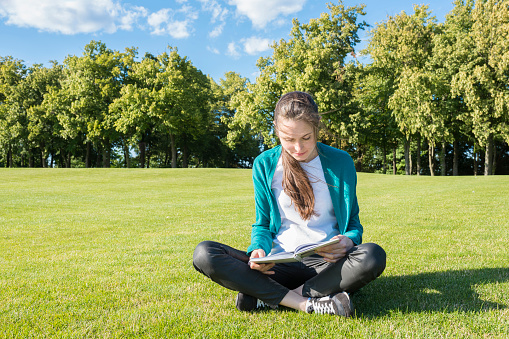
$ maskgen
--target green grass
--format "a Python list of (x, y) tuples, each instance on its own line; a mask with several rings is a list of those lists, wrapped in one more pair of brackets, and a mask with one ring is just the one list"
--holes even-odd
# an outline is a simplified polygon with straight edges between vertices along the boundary
[(352, 297), (357, 310), (357, 318), (347, 319), (329, 316), (309, 315), (286, 310), (246, 313), (238, 312), (234, 306), (235, 292), (224, 289), (197, 273), (192, 266), (192, 255), (195, 245), (202, 240), (216, 240), (244, 250), (249, 244), (250, 230), (254, 217), (251, 171), (218, 169), (159, 170), (71, 169), (0, 169), (0, 337), (102, 338), (135, 337), (229, 338), (235, 337), (284, 338), (460, 338), (505, 338), (509, 336), (509, 177), (414, 177), (359, 174), (358, 194), (365, 242), (378, 242), (388, 253), (387, 269), (382, 276)]

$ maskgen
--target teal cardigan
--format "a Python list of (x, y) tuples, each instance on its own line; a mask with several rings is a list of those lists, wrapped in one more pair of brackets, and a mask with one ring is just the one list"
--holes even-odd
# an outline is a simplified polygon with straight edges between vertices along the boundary
[[(356, 192), (357, 177), (353, 161), (347, 152), (331, 147), (321, 143), (317, 143), (319, 156), (323, 168), (325, 179), (328, 185), (340, 234), (347, 236), (357, 245), (362, 243), (363, 228), (359, 220), (359, 210)], [(247, 251), (248, 255), (256, 249), (263, 249), (268, 255), (272, 248), (272, 243), (281, 225), (281, 219), (276, 199), (271, 190), (272, 181), (282, 148), (278, 146), (263, 153), (255, 159), (253, 167), (253, 179), (255, 196), (256, 220), (252, 226), (251, 243)]]

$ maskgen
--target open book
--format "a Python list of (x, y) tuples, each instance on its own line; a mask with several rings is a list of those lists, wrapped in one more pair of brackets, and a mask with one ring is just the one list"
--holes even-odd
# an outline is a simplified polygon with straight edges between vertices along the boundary
[(315, 254), (315, 250), (332, 244), (340, 242), (340, 238), (335, 238), (330, 240), (322, 242), (316, 243), (304, 244), (299, 246), (292, 252), (284, 252), (259, 258), (251, 258), (250, 261), (259, 264), (274, 263), (278, 263), (293, 262), (302, 261), (302, 258)]

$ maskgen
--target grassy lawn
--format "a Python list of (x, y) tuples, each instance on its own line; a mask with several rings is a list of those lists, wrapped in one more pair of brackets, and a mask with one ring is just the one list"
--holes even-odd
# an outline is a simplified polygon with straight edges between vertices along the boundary
[(352, 296), (358, 317), (351, 319), (320, 315), (309, 315), (286, 310), (243, 313), (236, 310), (234, 304), (235, 292), (221, 288), (196, 272), (192, 266), (192, 255), (195, 245), (202, 240), (216, 240), (244, 250), (249, 244), (251, 223), (255, 220), (250, 170), (205, 169), (165, 170), (110, 169), (0, 169), (0, 337), (102, 338), (135, 337), (229, 338), (235, 337), (285, 338), (508, 338), (509, 332), (509, 177), (414, 177), (359, 174), (358, 194), (365, 242), (376, 242), (386, 249), (388, 256), (387, 268), (383, 276)]

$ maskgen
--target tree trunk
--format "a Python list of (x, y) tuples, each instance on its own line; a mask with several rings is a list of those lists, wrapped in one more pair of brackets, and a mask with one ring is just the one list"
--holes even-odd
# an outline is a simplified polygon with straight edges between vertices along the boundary
[(496, 143), (494, 140), (493, 144), (493, 148), (492, 167), (492, 174), (495, 175), (496, 175)]
[(410, 137), (406, 138), (408, 139), (405, 139), (404, 147), (405, 159), (405, 174), (407, 175), (411, 175), (412, 167), (411, 169), (410, 150)]
[(39, 154), (39, 155), (41, 166), (42, 167), (44, 168), (45, 167), (44, 164), (44, 159), (43, 161), (44, 154), (43, 147), (41, 147)]
[(386, 174), (387, 166), (387, 146), (385, 143), (383, 146), (383, 174)]
[(123, 144), (124, 156), (126, 168), (130, 168), (131, 166), (130, 156), (129, 152), (129, 148), (125, 141), (123, 141)]
[(146, 168), (150, 168), (151, 152), (152, 148), (151, 147), (150, 140), (147, 144), (148, 148), (147, 146), (146, 155)]
[(11, 150), (10, 146), (8, 151), (7, 158), (7, 167), (10, 168), (14, 167), (13, 164), (12, 148)]
[(416, 163), (416, 174), (419, 176), (421, 173), (421, 137), (422, 136), (418, 135), (417, 143), (417, 147), (416, 156), (417, 156)]
[(393, 175), (396, 175), (397, 171), (396, 164), (396, 146), (393, 150)]
[(96, 164), (96, 168), (98, 168), (102, 167), (102, 158), (101, 160), (102, 149), (99, 149), (100, 145), (96, 145), (97, 149)]
[(441, 176), (446, 176), (446, 153), (445, 151), (446, 145), (445, 141), (442, 141), (442, 143), (440, 153), (441, 172)]
[(182, 168), (187, 168), (188, 166), (189, 151), (188, 147), (187, 134), (184, 133), (182, 136), (182, 149), (181, 147), (182, 155)]
[(188, 159), (189, 155), (188, 152), (188, 148), (186, 144), (183, 145), (182, 154), (182, 166), (183, 168), (187, 168), (188, 166)]
[(487, 141), (485, 155), (485, 165), (484, 174), (485, 176), (492, 175), (493, 155), (493, 135), (494, 134), (490, 133)]
[(90, 168), (91, 166), (91, 142), (89, 141), (87, 141), (86, 146), (86, 151), (85, 166), (86, 168)]
[(44, 149), (42, 149), (41, 152), (41, 158), (42, 166), (43, 168), (47, 168), (48, 167), (46, 154), (44, 153), (46, 153)]
[(170, 132), (171, 155), (171, 166), (172, 168), (176, 168), (177, 166), (177, 151), (175, 143), (175, 138), (172, 132), (171, 134)]
[(33, 151), (32, 148), (29, 152), (29, 167), (32, 168), (34, 167), (34, 158)]
[(146, 149), (146, 142), (142, 141), (139, 143), (140, 159), (140, 168), (145, 168)]
[(474, 176), (477, 176), (478, 172), (478, 153), (477, 155), (476, 144), (474, 140), (473, 154), (474, 168)]
[(66, 164), (67, 168), (71, 168), (71, 161), (72, 155), (70, 151), (69, 151), (66, 158)]
[(104, 142), (102, 154), (103, 162), (103, 168), (110, 168), (111, 164), (110, 166), (110, 150), (111, 146), (109, 140), (110, 139), (105, 139)]
[(459, 164), (459, 148), (458, 141), (456, 140), (454, 140), (453, 145), (453, 176), (458, 176), (459, 174), (458, 168)]
[(64, 152), (61, 147), (59, 150), (60, 157), (57, 160), (60, 168), (64, 168), (66, 167), (65, 162), (65, 157)]
[(409, 172), (411, 176), (413, 172), (413, 160), (411, 148), (411, 140), (409, 143)]
[(430, 143), (428, 143), (428, 147), (429, 163), (430, 175), (433, 176), (434, 176), (434, 166), (435, 150), (434, 145)]
[(171, 152), (170, 147), (166, 147), (165, 150), (164, 166), (167, 167), (168, 167), (170, 155)]

